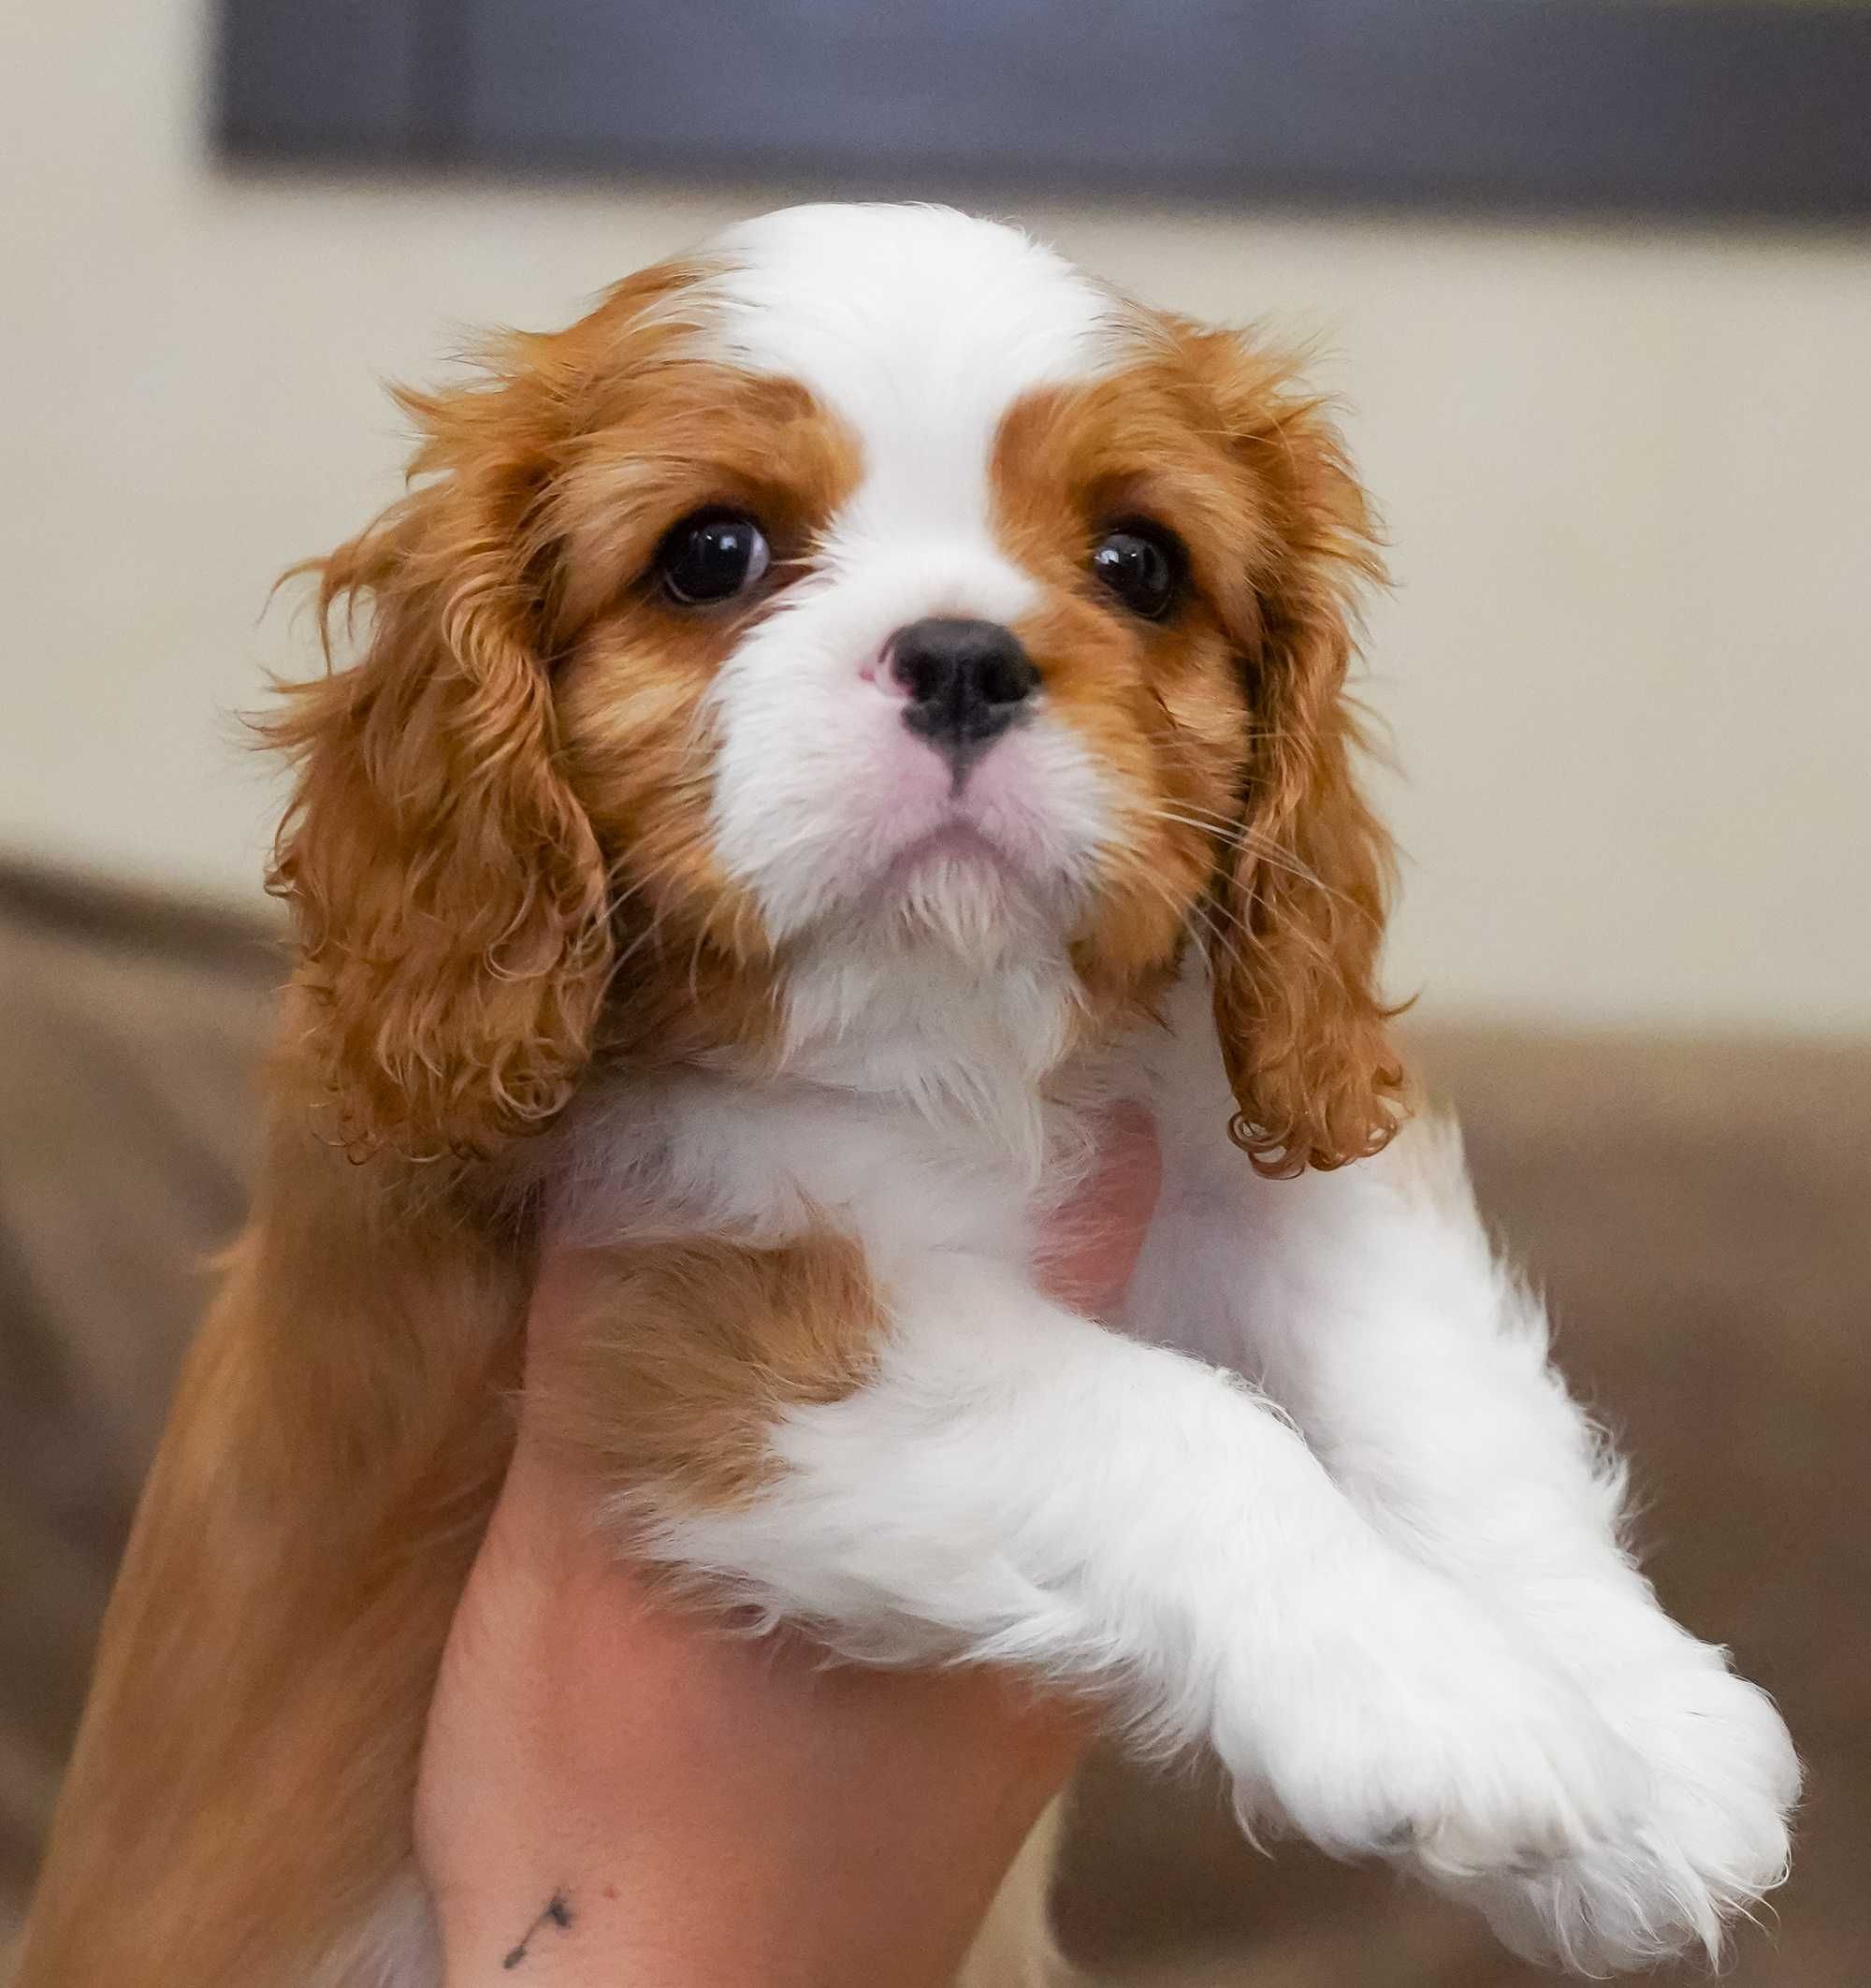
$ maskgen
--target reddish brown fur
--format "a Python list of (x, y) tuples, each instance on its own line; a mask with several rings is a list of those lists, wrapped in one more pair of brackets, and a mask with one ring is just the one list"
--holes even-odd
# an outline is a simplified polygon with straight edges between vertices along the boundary
[(259, 1206), (193, 1352), (114, 1592), (79, 1743), (66, 1779), (15, 1981), (17, 1988), (305, 1988), (307, 1958), (336, 1939), (408, 1857), (415, 1764), (442, 1641), (505, 1468), (529, 1253), (514, 1237), (474, 1228), (429, 1193), (427, 1170), (390, 1180), (308, 1138), (301, 1111), (290, 1108), (275, 1139)]
[[(1165, 322), (1163, 354), (1104, 382), (1030, 398), (1005, 422), (995, 462), (1002, 534), (1024, 564), (1050, 583), (1048, 607), (1021, 631), (1042, 667), (1050, 700), (1079, 728), (1134, 804), (1095, 924), (1075, 950), (1088, 987), (1147, 994), (1166, 973), (1193, 906), (1210, 955), (1217, 1031), (1238, 1109), (1229, 1132), (1261, 1171), (1276, 1175), (1339, 1166), (1379, 1150), (1396, 1127), (1404, 1083), (1375, 981), (1391, 871), (1390, 841), (1357, 791), (1353, 763), (1362, 742), (1345, 690), (1356, 588), (1382, 577), (1366, 503), (1320, 403), (1294, 388), (1290, 366), (1241, 338)], [(1088, 547), (1110, 524), (1139, 515), (1173, 526), (1190, 553), (1191, 596), (1161, 625), (1115, 612), (1085, 570)]]
[[(189, 1368), (123, 1569), (22, 1958), (18, 1988), (302, 1988), (304, 1955), (333, 1940), (409, 1852), (411, 1790), (426, 1705), (450, 1615), (504, 1468), (533, 1233), (500, 1163), (509, 1141), (553, 1121), (594, 1056), (635, 1063), (770, 1045), (787, 964), (707, 847), (702, 698), (716, 666), (763, 607), (682, 617), (643, 577), (661, 531), (703, 502), (747, 503), (770, 527), (781, 586), (863, 471), (856, 443), (795, 385), (728, 379), (674, 354), (689, 267), (642, 275), (564, 335), (504, 341), (476, 383), (404, 401), (424, 430), (411, 494), (319, 568), (322, 608), (369, 611), (363, 659), (296, 691), (271, 731), (300, 765), (273, 879), (297, 918), (302, 953), (275, 1100), (277, 1131), (253, 1222)], [(1362, 502), (1318, 409), (1241, 341), (1165, 322), (1151, 359), (1106, 385), (1038, 398), (1009, 417), (1001, 452), (1003, 538), (1048, 590), (1025, 634), (1056, 702), (1129, 795), (1130, 831), (1074, 953), (1099, 1026), (1147, 1007), (1173, 970), (1191, 915), (1207, 926), (1238, 1139), (1265, 1171), (1341, 1164), (1386, 1137), (1399, 1087), (1373, 988), (1385, 845), (1351, 783), (1348, 590), (1375, 571)], [(764, 1466), (763, 1428), (780, 1400), (824, 1400), (860, 1381), (879, 1322), (861, 1265), (820, 1238), (782, 1253), (689, 1244), (617, 1258), (587, 1395), (560, 1421), (616, 1475), (712, 1498), (742, 1496)], [(1188, 540), (1197, 591), (1161, 630), (1126, 625), (1084, 576), (1091, 541), (1114, 515), (1154, 509)]]
[[(780, 559), (796, 559), (856, 477), (856, 451), (800, 389), (671, 357), (685, 323), (661, 306), (692, 273), (676, 265), (622, 284), (591, 318), (557, 338), (512, 338), (490, 349), (478, 380), (442, 393), (398, 396), (422, 430), (408, 497), (317, 566), (321, 617), (368, 607), (370, 640), (360, 663), (288, 690), (288, 708), (264, 728), (300, 765), (271, 878), (299, 925), (302, 984), (313, 999), (307, 1052), (336, 1104), (336, 1136), (350, 1151), (484, 1157), (561, 1110), (587, 1060), (618, 958), (636, 961), (613, 1012), (634, 1038), (692, 1048), (695, 1009), (702, 1037), (757, 1043), (772, 1020), (759, 926), (701, 835), (706, 769), (690, 747), (708, 676), (745, 621), (680, 617), (640, 580), (662, 529), (705, 501), (752, 502), (771, 519)], [(665, 953), (683, 958), (704, 999), (648, 1015)], [(653, 931), (661, 952), (630, 944)]]
[(1235, 460), (1254, 480), (1265, 521), (1253, 545), (1255, 613), (1239, 626), (1254, 722), (1242, 827), (1219, 891), (1247, 939), (1216, 964), (1215, 1013), (1219, 1040), (1240, 1110), (1229, 1131), (1263, 1172), (1284, 1175), (1367, 1157), (1388, 1142), (1402, 1110), (1405, 1080), (1376, 981), (1393, 867), (1392, 844), (1356, 785), (1356, 761), (1365, 742), (1345, 683), (1354, 646), (1356, 590), (1382, 577), (1368, 503), (1319, 399), (1294, 391), (1288, 367), (1230, 336), (1178, 326), (1182, 347), (1213, 393)]
[(740, 1502), (771, 1477), (776, 1466), (767, 1443), (774, 1421), (789, 1408), (840, 1400), (862, 1385), (874, 1361), (881, 1319), (862, 1251), (846, 1237), (814, 1232), (779, 1246), (759, 1248), (711, 1239), (686, 1239), (612, 1251), (581, 1281), (583, 1323), (570, 1333), (578, 1349), (562, 1392), (540, 1402), (544, 1429), (585, 1458), (599, 1484), (619, 1491), (655, 1485), (660, 1506)]

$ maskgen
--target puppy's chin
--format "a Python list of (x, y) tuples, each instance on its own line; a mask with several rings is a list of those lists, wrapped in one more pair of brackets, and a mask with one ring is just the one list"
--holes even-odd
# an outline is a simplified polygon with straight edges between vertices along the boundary
[(813, 1081), (892, 1098), (947, 1125), (968, 1125), (1036, 1173), (1046, 1140), (1038, 1111), (1039, 1087), (1071, 1047), (1080, 1026), (1083, 994), (1070, 958), (1070, 915), (1048, 900), (1056, 894), (974, 836), (946, 836), (898, 855), (834, 918), (821, 922), (794, 952), (786, 975), (782, 1068)]
[(1026, 879), (981, 837), (970, 832), (945, 834), (895, 859), (863, 901), (860, 912), (867, 938), (897, 956), (935, 952), (983, 975), (1013, 963), (1030, 964), (1037, 954), (1063, 951), (1065, 941), (1061, 893)]

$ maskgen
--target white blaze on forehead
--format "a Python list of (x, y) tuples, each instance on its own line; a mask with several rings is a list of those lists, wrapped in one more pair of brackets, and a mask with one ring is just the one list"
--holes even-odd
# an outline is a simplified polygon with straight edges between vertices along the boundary
[(1094, 377), (1123, 359), (1123, 306), (1065, 260), (1015, 228), (934, 206), (818, 205), (786, 210), (732, 228), (707, 245), (725, 266), (707, 281), (706, 352), (739, 370), (795, 378), (851, 428), (864, 450), (863, 485), (839, 526), (862, 537), (913, 530), (959, 536), (985, 532), (989, 509), (988, 472), (994, 437), (1009, 406), (1036, 388)]

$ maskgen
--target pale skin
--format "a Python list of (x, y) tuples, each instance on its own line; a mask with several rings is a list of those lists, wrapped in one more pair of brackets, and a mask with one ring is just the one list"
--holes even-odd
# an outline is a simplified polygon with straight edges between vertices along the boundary
[[(917, 1672), (834, 1667), (798, 1638), (737, 1638), (672, 1607), (590, 1531), (591, 1486), (530, 1430), (524, 1416), (515, 1461), (455, 1621), (431, 1712), (417, 1801), (418, 1854), (441, 1921), (445, 1988), (514, 1981), (536, 1988), (935, 1988), (949, 1981), (1013, 1855), (1076, 1762), (1095, 1722), (1089, 1707), (1042, 1700), (1015, 1676), (982, 1669)], [(1050, 1288), (1093, 1316), (1112, 1305), (1130, 1277), (1158, 1191), (1161, 1159), (1148, 1120), (1124, 1110), (1105, 1128), (1099, 1166), (1063, 1218)], [(585, 1267), (568, 1253), (544, 1265), (529, 1326), (529, 1381), (549, 1375)]]

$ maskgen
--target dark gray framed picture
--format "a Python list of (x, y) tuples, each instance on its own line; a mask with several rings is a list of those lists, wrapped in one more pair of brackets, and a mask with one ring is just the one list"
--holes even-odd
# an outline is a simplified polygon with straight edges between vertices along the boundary
[(1871, 0), (947, 0), (919, 7), (880, 0), (223, 0), (218, 136), (227, 159), (483, 172), (792, 181), (843, 193), (959, 195), (980, 190), (1286, 204), (1850, 219), (1871, 216)]

